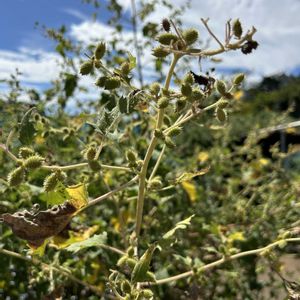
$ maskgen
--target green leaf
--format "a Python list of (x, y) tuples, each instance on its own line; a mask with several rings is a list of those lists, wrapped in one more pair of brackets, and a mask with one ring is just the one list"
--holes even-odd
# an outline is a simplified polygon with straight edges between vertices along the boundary
[(209, 168), (205, 168), (195, 172), (185, 172), (179, 176), (175, 179), (175, 184), (178, 184), (182, 182), (190, 180), (195, 177), (204, 175), (205, 174), (209, 171)]
[(196, 215), (192, 215), (184, 220), (177, 223), (174, 228), (169, 231), (163, 235), (162, 239), (166, 239), (165, 240), (169, 239), (174, 235), (177, 230), (182, 229), (186, 229), (191, 223), (191, 219)]
[(24, 145), (28, 145), (32, 143), (34, 138), (35, 133), (35, 129), (33, 124), (31, 120), (30, 121), (32, 113), (37, 109), (34, 107), (33, 107), (26, 112), (22, 119), (20, 124), (19, 125), (19, 138), (20, 142)]
[(117, 106), (110, 111), (104, 108), (100, 113), (98, 116), (97, 124), (95, 125), (97, 126), (96, 130), (101, 133), (105, 135), (108, 132), (114, 129), (119, 119), (120, 113), (119, 109)]
[(83, 249), (91, 247), (98, 246), (99, 247), (107, 242), (107, 234), (105, 231), (104, 233), (97, 235), (95, 235), (90, 238), (86, 239), (86, 240), (74, 243), (66, 248), (66, 250), (70, 251), (75, 253)]
[(131, 70), (135, 68), (136, 66), (136, 57), (135, 57), (129, 52), (128, 51), (129, 63), (129, 69)]
[(60, 182), (59, 182), (53, 191), (47, 192), (41, 194), (40, 197), (41, 200), (46, 202), (48, 206), (49, 205), (56, 205), (64, 203), (69, 197), (69, 195), (67, 191), (66, 192), (66, 187)]

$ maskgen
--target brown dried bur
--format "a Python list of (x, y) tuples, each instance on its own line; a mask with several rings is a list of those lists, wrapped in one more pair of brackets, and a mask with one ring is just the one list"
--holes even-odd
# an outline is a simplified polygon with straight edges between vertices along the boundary
[(11, 227), (14, 234), (20, 238), (28, 241), (29, 245), (35, 248), (41, 246), (46, 239), (52, 236), (58, 235), (68, 224), (72, 218), (77, 209), (68, 200), (66, 202), (60, 205), (56, 205), (51, 208), (44, 211), (40, 211), (36, 210), (28, 211), (26, 210), (12, 214), (6, 213), (1, 216), (4, 223)]

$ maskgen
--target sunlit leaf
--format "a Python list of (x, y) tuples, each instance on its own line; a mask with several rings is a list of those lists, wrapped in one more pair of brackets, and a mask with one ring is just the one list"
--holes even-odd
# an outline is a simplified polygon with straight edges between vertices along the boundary
[(188, 194), (189, 198), (192, 201), (190, 202), (195, 202), (195, 201), (197, 197), (197, 192), (195, 184), (191, 182), (186, 181), (182, 181), (184, 182), (181, 182), (181, 184), (183, 188), (186, 192)]
[(69, 195), (67, 191), (66, 192), (66, 187), (60, 182), (59, 182), (53, 191), (43, 193), (39, 196), (41, 200), (46, 202), (48, 206), (49, 205), (56, 205), (64, 203), (69, 197)]
[(168, 239), (172, 237), (175, 233), (177, 230), (182, 229), (186, 229), (191, 223), (191, 219), (196, 215), (193, 215), (181, 221), (176, 224), (175, 227), (163, 235), (162, 239)]
[(95, 235), (83, 241), (78, 242), (74, 243), (66, 248), (66, 250), (70, 251), (75, 253), (83, 249), (96, 246), (97, 247), (98, 245), (98, 247), (106, 243), (107, 239), (107, 234), (105, 231), (104, 233), (97, 235)]
[(175, 179), (175, 184), (178, 184), (184, 181), (186, 181), (190, 180), (195, 177), (204, 175), (205, 174), (209, 171), (209, 168), (207, 168), (194, 172), (185, 172), (179, 176)]
[(67, 193), (69, 197), (69, 201), (78, 209), (79, 209), (87, 204), (88, 200), (88, 196), (86, 188), (84, 184), (82, 183), (76, 185), (67, 187), (66, 190)]

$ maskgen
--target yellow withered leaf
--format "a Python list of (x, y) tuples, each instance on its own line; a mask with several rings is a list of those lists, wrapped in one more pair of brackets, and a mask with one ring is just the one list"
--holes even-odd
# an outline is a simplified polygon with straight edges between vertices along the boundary
[(188, 181), (184, 181), (182, 182), (181, 183), (181, 184), (183, 188), (186, 192), (188, 195), (191, 202), (195, 202), (197, 197), (197, 193), (195, 184), (192, 183)]
[(88, 202), (88, 196), (86, 188), (84, 184), (82, 183), (76, 185), (67, 187), (66, 190), (69, 196), (70, 197), (69, 202), (75, 206), (77, 210), (85, 206)]

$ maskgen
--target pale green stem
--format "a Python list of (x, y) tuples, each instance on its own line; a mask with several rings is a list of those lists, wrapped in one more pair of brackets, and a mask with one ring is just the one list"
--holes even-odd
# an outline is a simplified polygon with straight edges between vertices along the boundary
[[(246, 256), (254, 255), (258, 255), (279, 245), (283, 242), (300, 242), (300, 238), (287, 238), (289, 239), (285, 239), (279, 240), (268, 245), (264, 247), (252, 250), (242, 252), (232, 255), (228, 257), (224, 257), (218, 260), (203, 266), (198, 269), (199, 272), (208, 270), (220, 265), (226, 262), (230, 261)], [(151, 283), (145, 282), (141, 283), (141, 286), (146, 286), (159, 285), (167, 283), (189, 277), (193, 275), (194, 275), (194, 271), (191, 270), (186, 272), (170, 277), (158, 280), (155, 282)]]
[[(136, 212), (135, 231), (136, 237), (138, 241), (140, 233), (143, 215), (143, 211), (145, 194), (145, 184), (148, 166), (150, 160), (153, 152), (156, 146), (158, 140), (153, 134), (152, 138), (148, 147), (143, 163), (139, 177), (139, 188), (138, 195)], [(164, 87), (165, 91), (168, 91), (173, 73), (177, 62), (180, 56), (174, 55), (165, 83)], [(164, 109), (160, 109), (157, 116), (156, 129), (160, 129), (162, 125), (163, 121), (164, 113)]]
[(160, 153), (155, 165), (151, 174), (149, 178), (149, 181), (151, 181), (154, 177), (161, 161), (166, 148), (166, 145), (164, 145)]

